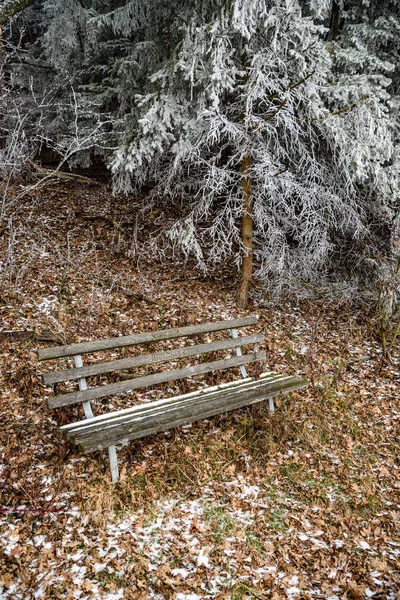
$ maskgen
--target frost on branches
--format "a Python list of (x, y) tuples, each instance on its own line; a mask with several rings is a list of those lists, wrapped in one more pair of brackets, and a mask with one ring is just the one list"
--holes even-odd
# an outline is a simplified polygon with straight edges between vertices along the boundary
[[(368, 237), (371, 216), (394, 217), (398, 176), (395, 122), (390, 113), (395, 100), (388, 90), (394, 66), (389, 57), (378, 56), (376, 38), (386, 32), (382, 46), (392, 44), (396, 21), (379, 17), (372, 25), (351, 23), (351, 13), (344, 15), (349, 21), (347, 32), (336, 41), (327, 41), (327, 29), (316, 19), (324, 17), (321, 3), (317, 14), (306, 16), (299, 3), (256, 0), (225, 2), (215, 15), (210, 8), (207, 21), (195, 15), (181, 28), (182, 40), (171, 57), (151, 75), (152, 91), (136, 98), (140, 113), (133, 141), (123, 145), (112, 161), (116, 190), (128, 193), (139, 188), (148, 180), (156, 182), (152, 198), (168, 198), (181, 204), (182, 217), (168, 233), (172, 244), (180, 246), (186, 254), (192, 253), (201, 265), (214, 264), (233, 254), (239, 264), (241, 257), (240, 221), (243, 210), (243, 177), (251, 179), (254, 253), (259, 276), (280, 286), (299, 280), (315, 282), (342, 245)], [(246, 175), (240, 167), (247, 156), (250, 160)]]
[[(255, 274), (272, 289), (285, 289), (301, 283), (313, 286), (346, 280), (358, 283), (379, 279), (378, 260), (384, 265), (400, 252), (399, 209), (399, 0), (361, 2), (337, 0), (156, 0), (152, 2), (99, 0), (45, 0), (32, 6), (23, 23), (26, 30), (22, 59), (12, 72), (20, 99), (24, 97), (24, 81), (30, 81), (37, 97), (50, 89), (56, 101), (43, 115), (35, 132), (58, 149), (68, 148), (79, 132), (79, 139), (91, 140), (67, 162), (85, 165), (97, 154), (111, 165), (115, 191), (130, 194), (151, 183), (150, 202), (170, 203), (179, 218), (165, 225), (163, 241), (191, 256), (205, 269), (233, 257), (238, 267), (254, 252)], [(246, 245), (242, 224), (246, 216), (250, 242)]]

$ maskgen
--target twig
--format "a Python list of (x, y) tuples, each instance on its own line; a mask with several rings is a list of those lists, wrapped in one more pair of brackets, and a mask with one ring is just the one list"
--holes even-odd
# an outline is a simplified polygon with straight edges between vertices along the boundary
[(400, 321), (399, 321), (389, 347), (389, 351), (391, 350), (395, 342), (397, 337), (400, 332)]
[(242, 452), (238, 453), (234, 458), (223, 465), (218, 469), (212, 473), (212, 475), (198, 484), (198, 486), (202, 487), (211, 481), (215, 478), (219, 476), (222, 472), (223, 471), (232, 464), (241, 456), (242, 456)]
[(291, 85), (289, 89), (292, 90), (296, 88), (313, 76), (315, 72), (315, 70), (314, 70), (308, 74), (302, 79), (298, 81)]
[(32, 339), (39, 342), (54, 342), (63, 343), (64, 340), (58, 335), (50, 331), (45, 330), (40, 333), (33, 330), (18, 330), (12, 331), (0, 331), (0, 343), (7, 340), (11, 342), (22, 341), (26, 341)]
[(355, 108), (362, 102), (368, 99), (370, 97), (366, 95), (365, 95), (357, 101), (349, 105), (335, 111), (329, 113), (320, 117), (316, 117), (300, 119), (297, 119), (298, 122), (305, 121), (321, 121), (326, 119), (332, 116), (336, 116), (349, 111)]
[(267, 600), (267, 597), (261, 592), (259, 592), (253, 588), (248, 587), (247, 585), (242, 582), (239, 583), (240, 587), (244, 589), (248, 592), (254, 597), (259, 599), (260, 600)]
[(121, 226), (116, 220), (111, 217), (107, 215), (86, 215), (79, 213), (75, 213), (75, 215), (87, 221), (92, 221), (101, 220), (105, 222), (110, 224), (122, 233), (125, 233), (123, 228)]

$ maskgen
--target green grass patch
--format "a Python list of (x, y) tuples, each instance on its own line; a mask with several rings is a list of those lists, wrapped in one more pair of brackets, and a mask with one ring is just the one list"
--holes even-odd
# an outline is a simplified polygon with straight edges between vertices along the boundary
[(210, 528), (216, 544), (219, 545), (227, 537), (233, 535), (237, 528), (237, 525), (235, 521), (226, 511), (223, 507), (210, 507), (205, 509), (204, 513), (205, 519)]

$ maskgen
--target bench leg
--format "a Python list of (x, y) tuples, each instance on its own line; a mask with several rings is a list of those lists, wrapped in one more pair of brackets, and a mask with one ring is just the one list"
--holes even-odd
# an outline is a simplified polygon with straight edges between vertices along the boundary
[(268, 400), (270, 413), (273, 414), (274, 414), (275, 410), (273, 397), (269, 397)]
[[(241, 365), (239, 368), (242, 376), (243, 378), (247, 378), (248, 376), (247, 372), (244, 365)], [(232, 338), (236, 339), (239, 337), (238, 334), (237, 329), (233, 328), (231, 331)], [(241, 346), (239, 346), (235, 348), (236, 354), (238, 356), (242, 356)]]
[(84, 410), (85, 418), (87, 418), (89, 419), (94, 417), (93, 410), (92, 412), (91, 406), (89, 401), (83, 401), (82, 404)]
[[(89, 401), (83, 401), (82, 404), (84, 410), (85, 418), (89, 419), (94, 417), (92, 409)], [(82, 356), (80, 355), (74, 355), (74, 363), (76, 368), (83, 368)], [(80, 391), (84, 391), (87, 390), (87, 385), (85, 377), (78, 379), (78, 382)]]
[(118, 467), (118, 461), (117, 457), (116, 446), (114, 445), (108, 448), (110, 466), (112, 483), (117, 481), (119, 476)]

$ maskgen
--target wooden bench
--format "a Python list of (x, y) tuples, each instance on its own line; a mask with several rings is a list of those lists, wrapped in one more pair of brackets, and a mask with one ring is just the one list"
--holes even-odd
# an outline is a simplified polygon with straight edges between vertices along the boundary
[[(252, 351), (242, 355), (242, 346), (253, 346), (263, 342), (263, 335), (238, 335), (238, 328), (256, 325), (258, 316), (156, 331), (109, 339), (41, 349), (37, 352), (40, 361), (72, 356), (75, 367), (52, 371), (43, 375), (43, 384), (56, 387), (59, 383), (74, 380), (78, 381), (80, 391), (72, 391), (53, 396), (48, 399), (48, 407), (55, 408), (82, 403), (85, 420), (61, 426), (63, 437), (77, 444), (87, 453), (108, 447), (112, 481), (118, 480), (116, 444), (156, 433), (268, 399), (270, 411), (274, 412), (273, 397), (305, 387), (307, 383), (298, 377), (264, 373), (257, 380), (247, 376), (245, 365), (256, 362), (264, 362), (266, 358), (265, 352)], [(90, 401), (131, 391), (161, 383), (232, 368), (240, 368), (242, 379), (186, 394), (140, 404), (129, 408), (94, 416)], [(109, 361), (83, 365), (82, 355), (169, 340), (224, 331), (230, 331), (232, 337), (210, 342), (191, 345)], [(138, 367), (214, 353), (229, 350), (235, 350), (235, 356), (153, 374), (135, 377), (131, 370)], [(88, 387), (86, 378), (124, 370), (126, 379), (113, 383)]]

